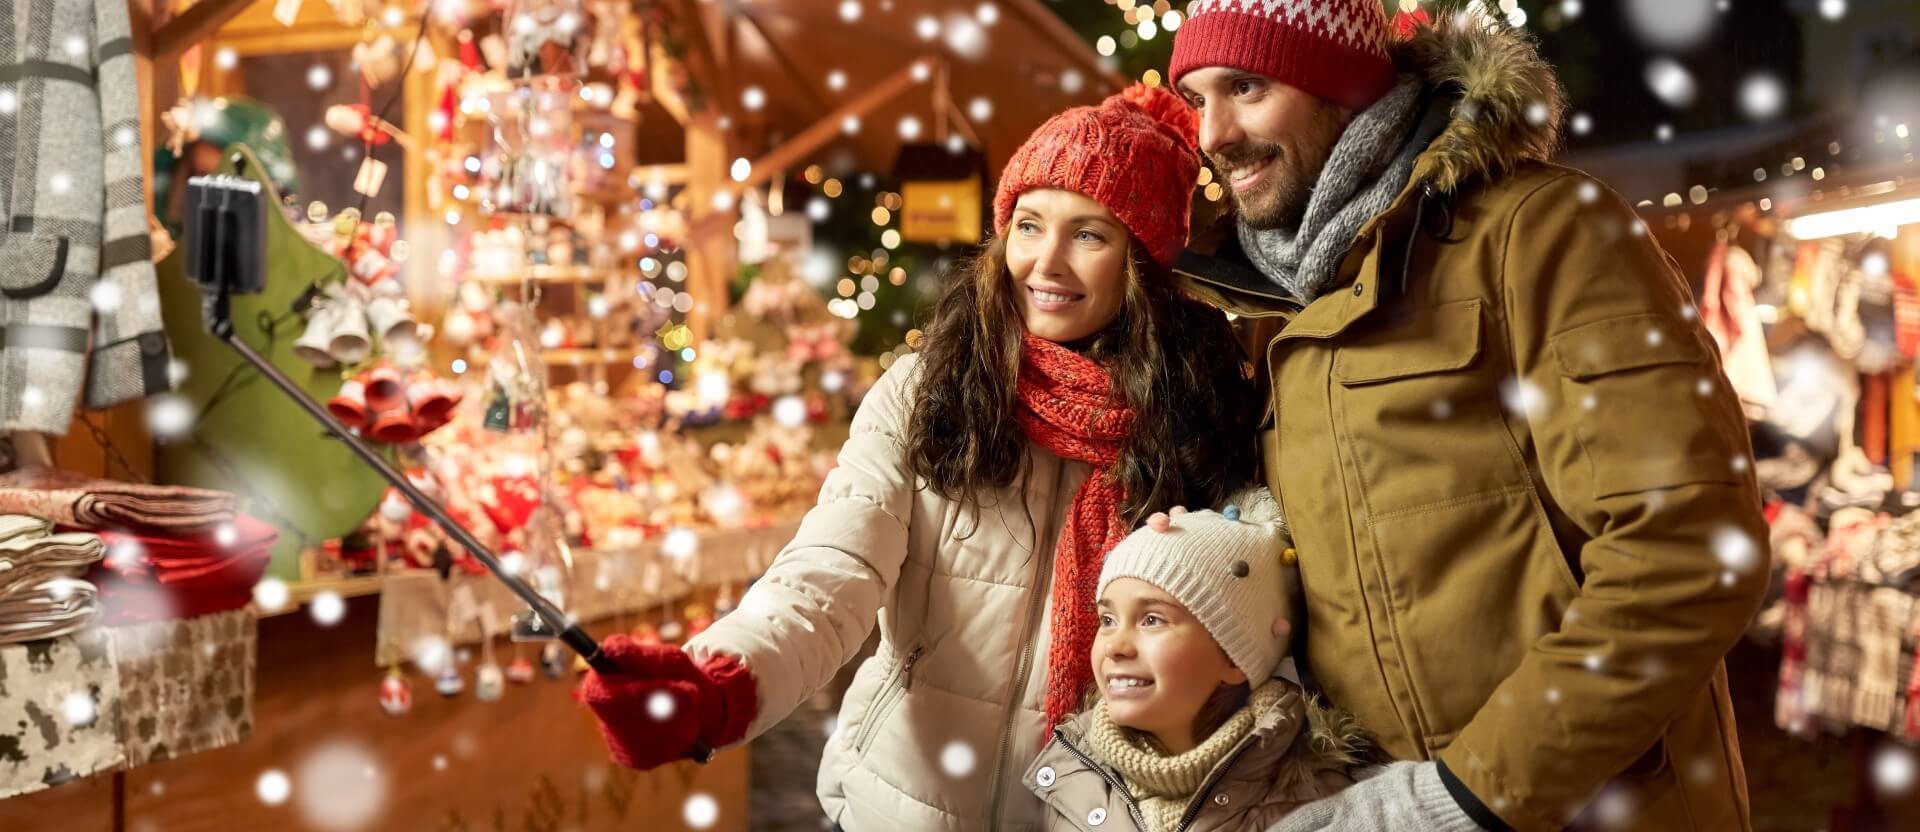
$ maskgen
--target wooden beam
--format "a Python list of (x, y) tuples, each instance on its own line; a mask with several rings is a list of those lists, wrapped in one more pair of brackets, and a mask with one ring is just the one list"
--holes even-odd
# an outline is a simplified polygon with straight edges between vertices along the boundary
[(742, 8), (739, 12), (740, 18), (760, 39), (781, 69), (802, 92), (806, 96), (814, 112), (828, 110), (830, 105), (807, 80), (805, 75), (786, 53), (766, 31), (753, 10)]
[(1005, 0), (1002, 6), (1021, 18), (1036, 32), (1044, 38), (1052, 41), (1060, 53), (1071, 59), (1094, 78), (1105, 82), (1115, 90), (1124, 89), (1129, 81), (1118, 72), (1108, 69), (1089, 45), (1053, 12), (1047, 9), (1037, 0)]
[(207, 38), (250, 6), (256, 0), (201, 0), (167, 23), (152, 35), (152, 60), (157, 63), (170, 63), (189, 48)]
[(668, 185), (683, 185), (688, 182), (689, 174), (686, 164), (656, 164), (637, 166), (631, 170), (630, 176), (644, 185), (656, 183)]
[(847, 117), (863, 117), (924, 82), (913, 78), (915, 68), (924, 63), (931, 69), (931, 58), (922, 58), (870, 86), (862, 93), (807, 127), (785, 144), (752, 162), (752, 169), (746, 181), (731, 184), (727, 187), (736, 195), (766, 182), (778, 173), (794, 166), (842, 134), (842, 124)]
[(703, 6), (694, 0), (667, 0), (665, 6), (671, 16), (680, 22), (687, 53), (684, 62), (692, 78), (708, 88), (708, 109), (717, 114), (731, 114), (739, 99), (728, 82), (727, 68), (716, 55), (714, 44), (703, 11)]

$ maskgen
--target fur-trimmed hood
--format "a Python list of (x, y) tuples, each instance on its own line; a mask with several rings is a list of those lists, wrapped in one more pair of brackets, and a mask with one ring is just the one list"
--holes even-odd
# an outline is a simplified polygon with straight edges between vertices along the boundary
[(1482, 176), (1498, 176), (1525, 161), (1546, 161), (1558, 150), (1561, 139), (1560, 127), (1566, 107), (1564, 93), (1551, 66), (1541, 57), (1533, 40), (1521, 30), (1464, 12), (1446, 16), (1419, 27), (1409, 39), (1396, 44), (1392, 54), (1399, 69), (1422, 77), (1429, 87), (1454, 96), (1449, 121), (1417, 163), (1413, 179), (1441, 193), (1452, 193), (1467, 181)]

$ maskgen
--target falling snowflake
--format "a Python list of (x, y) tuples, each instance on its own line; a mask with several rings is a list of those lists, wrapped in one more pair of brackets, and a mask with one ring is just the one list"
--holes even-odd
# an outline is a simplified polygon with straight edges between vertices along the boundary
[(328, 832), (342, 832), (369, 828), (384, 810), (388, 789), (376, 756), (365, 747), (346, 741), (333, 741), (314, 750), (301, 763), (297, 775), (299, 809), (306, 825)]
[(985, 56), (987, 45), (986, 35), (981, 23), (963, 12), (953, 12), (946, 15), (944, 27), (944, 41), (949, 49), (957, 55), (968, 60), (979, 60)]
[(705, 829), (713, 827), (719, 818), (719, 803), (710, 795), (704, 792), (691, 795), (683, 804), (682, 813), (683, 821), (690, 827), (697, 829)]
[(283, 608), (289, 602), (289, 590), (287, 585), (282, 579), (269, 577), (254, 585), (252, 593), (255, 604), (264, 612), (271, 613)]
[(83, 728), (93, 724), (97, 717), (97, 709), (95, 701), (89, 693), (76, 691), (64, 696), (61, 705), (63, 714), (70, 727)]
[(1655, 134), (1658, 141), (1663, 143), (1671, 141), (1674, 135), (1674, 129), (1670, 124), (1662, 123), (1656, 126)]
[(915, 32), (921, 40), (932, 40), (940, 35), (940, 23), (931, 16), (922, 16), (915, 23)]
[(922, 128), (921, 123), (917, 117), (910, 115), (901, 118), (898, 128), (899, 134), (902, 139), (909, 142), (917, 140), (921, 134)]
[(1550, 687), (1545, 692), (1545, 699), (1549, 704), (1558, 705), (1562, 698), (1561, 691), (1556, 687)]
[(192, 430), (196, 417), (192, 403), (182, 395), (164, 394), (149, 400), (147, 406), (148, 427), (154, 438), (170, 440), (183, 437)]
[(449, 765), (449, 761), (445, 755), (435, 755), (432, 759), (432, 766), (437, 771), (446, 771)]
[(1590, 393), (1583, 396), (1581, 403), (1584, 410), (1591, 412), (1597, 409), (1597, 396)]
[(1743, 474), (1751, 467), (1751, 461), (1744, 455), (1737, 455), (1730, 461), (1730, 467), (1733, 472)]
[(1702, 378), (1696, 384), (1695, 391), (1698, 396), (1703, 397), (1709, 397), (1714, 391), (1714, 381), (1710, 378)]
[(1821, 0), (1819, 7), (1820, 14), (1829, 21), (1838, 20), (1845, 16), (1848, 9), (1846, 0)]
[(0, 90), (0, 114), (10, 114), (16, 111), (18, 101), (16, 93), (11, 90)]
[(667, 556), (678, 561), (684, 561), (696, 554), (699, 547), (699, 539), (697, 533), (689, 529), (683, 528), (675, 528), (668, 532), (663, 541), (662, 550)]
[(1645, 81), (1654, 94), (1671, 107), (1678, 109), (1690, 106), (1698, 95), (1698, 88), (1691, 73), (1676, 60), (1662, 56), (1650, 61), (1645, 70)]
[(662, 690), (653, 692), (648, 698), (646, 704), (648, 715), (657, 722), (664, 722), (672, 718), (676, 709), (674, 700), (668, 692)]
[(1740, 84), (1739, 101), (1742, 112), (1750, 119), (1757, 121), (1771, 119), (1779, 115), (1784, 109), (1788, 90), (1777, 76), (1762, 72), (1748, 77)]
[(942, 750), (940, 756), (940, 764), (943, 771), (952, 778), (959, 779), (967, 777), (974, 771), (976, 764), (976, 753), (970, 745), (960, 741), (954, 741), (947, 744)]
[(1600, 186), (1592, 180), (1587, 180), (1580, 183), (1576, 191), (1577, 198), (1583, 204), (1592, 204), (1598, 201), (1601, 194)]
[(1758, 546), (1749, 534), (1743, 530), (1733, 527), (1723, 527), (1713, 533), (1710, 545), (1719, 563), (1728, 571), (1743, 574), (1750, 573), (1759, 567), (1761, 558)]
[(1891, 798), (1905, 797), (1913, 791), (1916, 781), (1916, 768), (1920, 766), (1914, 750), (1888, 744), (1877, 752), (1872, 763), (1872, 774), (1875, 787), (1882, 797)]
[(1703, 756), (1694, 760), (1688, 767), (1688, 778), (1697, 783), (1704, 784), (1711, 781), (1717, 769), (1715, 759), (1710, 756)]
[(411, 659), (421, 671), (430, 675), (436, 675), (447, 666), (452, 654), (451, 648), (445, 638), (437, 635), (428, 635), (417, 638), (411, 648)]
[(1429, 412), (1432, 418), (1436, 420), (1444, 420), (1450, 418), (1453, 411), (1453, 407), (1450, 401), (1443, 399), (1435, 399), (1429, 406)]
[(1634, 827), (1638, 818), (1638, 810), (1635, 804), (1630, 790), (1623, 788), (1609, 788), (1597, 797), (1588, 809), (1589, 816), (1603, 829), (1629, 829)]
[(1547, 407), (1546, 395), (1539, 386), (1524, 378), (1509, 378), (1501, 386), (1502, 400), (1507, 409), (1513, 414), (1529, 420), (1544, 414)]
[(277, 769), (270, 769), (261, 774), (256, 783), (256, 794), (263, 803), (269, 806), (277, 806), (283, 804), (291, 794), (291, 782), (285, 773)]
[(190, 375), (190, 367), (185, 361), (175, 358), (169, 361), (168, 368), (168, 377), (171, 385), (176, 388), (184, 382)]
[(331, 70), (323, 65), (316, 64), (308, 70), (306, 78), (309, 87), (316, 91), (324, 90), (330, 85), (332, 78)]
[(314, 621), (322, 627), (331, 627), (341, 622), (345, 614), (345, 603), (342, 597), (336, 592), (329, 590), (317, 593), (309, 603), (309, 613)]
[(1535, 126), (1543, 125), (1548, 121), (1550, 113), (1549, 109), (1544, 103), (1535, 101), (1527, 106), (1525, 117), (1528, 123)]
[(1628, 24), (1644, 43), (1658, 48), (1684, 50), (1699, 45), (1710, 33), (1715, 22), (1712, 0), (1628, 0), (1624, 9)]
[(831, 739), (836, 733), (838, 729), (838, 720), (836, 715), (829, 715), (823, 722), (822, 726), (823, 734), (826, 738)]
[(842, 132), (848, 135), (855, 135), (859, 133), (861, 128), (861, 122), (858, 116), (848, 115), (842, 120)]
[(1594, 672), (1598, 672), (1602, 670), (1605, 664), (1603, 655), (1596, 653), (1590, 653), (1585, 658), (1583, 663), (1588, 670)]
[(1059, 85), (1062, 91), (1071, 94), (1077, 94), (1082, 88), (1084, 84), (1084, 77), (1076, 70), (1067, 70), (1060, 75)]

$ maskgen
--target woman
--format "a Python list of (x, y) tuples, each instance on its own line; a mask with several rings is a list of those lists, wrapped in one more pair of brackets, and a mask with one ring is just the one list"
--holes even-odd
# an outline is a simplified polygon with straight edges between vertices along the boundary
[(624, 672), (587, 677), (582, 690), (617, 761), (640, 769), (749, 740), (787, 715), (854, 655), (877, 622), (881, 647), (857, 672), (819, 771), (819, 794), (830, 819), (847, 830), (1034, 828), (1043, 810), (1019, 778), (1056, 723), (1079, 707), (1092, 678), (1085, 658), (1098, 628), (1093, 586), (1105, 553), (1145, 516), (1178, 504), (1217, 505), (1250, 478), (1259, 405), (1224, 317), (1176, 293), (1167, 270), (1186, 238), (1189, 200), (1198, 169), (1191, 113), (1169, 93), (1137, 87), (1100, 104), (1062, 113), (1040, 128), (1011, 159), (995, 197), (995, 238), (938, 301), (922, 352), (899, 361), (869, 392), (819, 500), (792, 542), (730, 615), (681, 649), (609, 638), (602, 648)]

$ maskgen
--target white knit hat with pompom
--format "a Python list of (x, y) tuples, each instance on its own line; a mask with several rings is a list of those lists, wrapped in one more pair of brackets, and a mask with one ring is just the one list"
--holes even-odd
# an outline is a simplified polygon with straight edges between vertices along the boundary
[(1116, 578), (1132, 577), (1153, 585), (1171, 595), (1198, 620), (1255, 687), (1272, 676), (1288, 649), (1287, 638), (1276, 634), (1280, 620), (1292, 623), (1299, 587), (1297, 570), (1283, 557), (1290, 544), (1280, 509), (1266, 488), (1258, 487), (1239, 492), (1221, 509), (1156, 515), (1107, 554), (1097, 587), (1101, 595)]

